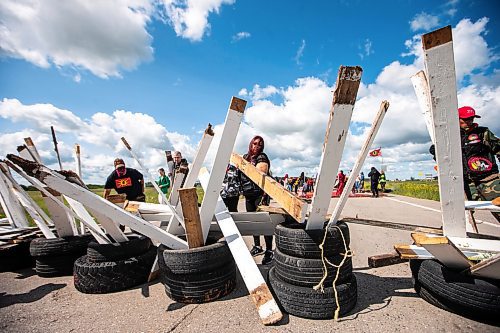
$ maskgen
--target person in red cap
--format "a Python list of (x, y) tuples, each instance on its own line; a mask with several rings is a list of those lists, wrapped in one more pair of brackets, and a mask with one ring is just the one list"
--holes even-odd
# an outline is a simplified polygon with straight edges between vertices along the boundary
[(126, 168), (125, 163), (122, 158), (117, 158), (113, 161), (115, 169), (107, 178), (104, 189), (104, 197), (106, 200), (113, 188), (118, 194), (126, 193), (126, 200), (137, 201), (145, 202), (144, 185), (144, 179), (142, 173), (132, 168)]
[(471, 106), (464, 106), (458, 109), (460, 129), (462, 144), (462, 150), (464, 167), (465, 175), (464, 173), (465, 180), (470, 190), (470, 200), (485, 200), (490, 201), (500, 196), (500, 182), (499, 171), (496, 159), (500, 157), (500, 140), (486, 127), (480, 126), (474, 122), (475, 118), (481, 118)]

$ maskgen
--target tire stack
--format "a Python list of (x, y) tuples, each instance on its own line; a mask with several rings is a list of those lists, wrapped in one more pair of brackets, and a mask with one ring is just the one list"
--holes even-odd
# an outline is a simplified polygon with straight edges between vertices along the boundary
[(176, 302), (189, 304), (196, 303), (203, 303), (212, 301), (229, 294), (234, 288), (236, 284), (236, 266), (228, 246), (224, 239), (220, 239), (209, 234), (205, 246), (191, 249), (181, 250), (172, 250), (163, 245), (158, 246), (158, 262), (160, 270), (161, 281), (164, 285), (167, 296)]
[(480, 278), (464, 273), (454, 271), (448, 268), (437, 261), (428, 259), (430, 260), (410, 260), (410, 266), (412, 273), (414, 284), (414, 288), (421, 298), (433, 305), (448, 311), (456, 313), (469, 318), (490, 321), (497, 324), (500, 323), (500, 281)]
[(147, 282), (154, 260), (156, 253), (156, 247), (153, 246), (150, 239), (144, 236), (132, 235), (127, 235), (129, 240), (124, 242), (112, 244), (100, 244), (96, 242), (89, 242), (87, 250), (87, 254), (77, 259), (74, 265), (74, 284), (76, 289), (83, 293), (92, 294), (100, 294), (120, 291)]
[(37, 238), (30, 242), (30, 254), (35, 260), (35, 272), (41, 277), (51, 277), (68, 275), (72, 275), (73, 271), (73, 265), (76, 259), (84, 254), (87, 248), (87, 244), (91, 241), (92, 237), (91, 235), (82, 235), (78, 236), (73, 236), (54, 238), (49, 239), (45, 238)]
[[(286, 222), (277, 226), (275, 232), (276, 247), (274, 261), (274, 267), (270, 269), (268, 278), (272, 289), (284, 310), (290, 314), (301, 317), (313, 319), (333, 319), (337, 304), (332, 284), (338, 269), (327, 264), (328, 274), (324, 284), (324, 292), (314, 290), (313, 287), (319, 283), (324, 275), (320, 246), (324, 236), (324, 230), (305, 230), (305, 225), (294, 222)], [(357, 281), (352, 272), (352, 260), (349, 256), (339, 270), (339, 275), (336, 285), (340, 307), (340, 315), (344, 315), (353, 309), (357, 300)], [(328, 229), (328, 233), (324, 247), (324, 256), (331, 262), (337, 265), (342, 261), (343, 255), (349, 247), (350, 240), (348, 226), (343, 221), (336, 225), (340, 230), (333, 226)], [(341, 233), (343, 234), (346, 243), (345, 247)]]

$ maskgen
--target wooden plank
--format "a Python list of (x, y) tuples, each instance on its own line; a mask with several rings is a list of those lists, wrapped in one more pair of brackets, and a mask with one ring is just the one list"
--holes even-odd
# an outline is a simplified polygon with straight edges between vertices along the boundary
[(232, 97), (216, 152), (209, 181), (204, 196), (200, 211), (200, 215), (203, 231), (204, 241), (208, 235), (210, 225), (217, 203), (217, 199), (219, 195), (225, 174), (226, 169), (238, 132), (247, 102), (236, 97)]
[(126, 199), (126, 194), (110, 194), (112, 195), (108, 195), (106, 199), (112, 203), (115, 204), (121, 204), (125, 203)]
[(204, 245), (203, 232), (202, 230), (198, 205), (198, 198), (196, 188), (193, 187), (189, 188), (184, 188), (178, 190), (180, 201), (181, 199), (183, 215), (185, 224), (186, 236), (188, 243), (189, 248), (195, 248), (200, 247)]
[(396, 252), (392, 252), (394, 253), (389, 253), (377, 255), (372, 256), (368, 257), (368, 266), (372, 268), (375, 268), (387, 266), (401, 263), (407, 261), (404, 259), (400, 258), (400, 255)]
[(286, 215), (288, 214), (284, 209), (280, 207), (262, 206), (258, 206), (257, 208), (257, 212), (267, 212), (271, 214), (281, 214)]
[(434, 125), (431, 106), (431, 98), (427, 79), (426, 75), (424, 71), (420, 71), (411, 77), (411, 79), (420, 109), (424, 117), (424, 120), (431, 140), (434, 145), (435, 143)]
[[(248, 221), (243, 220), (239, 221), (234, 221), (238, 230), (242, 236), (258, 236), (267, 235), (271, 236), (274, 235), (274, 232), (277, 225), (285, 221), (284, 216), (276, 214), (272, 214), (268, 222)], [(210, 227), (210, 231), (221, 231), (221, 230), (218, 224), (214, 222), (212, 222)]]
[(187, 188), (189, 187), (193, 187), (198, 177), (199, 172), (205, 160), (209, 148), (214, 136), (214, 133), (212, 129), (212, 125), (209, 123), (206, 128), (202, 137), (199, 144), (197, 152), (193, 161), (189, 168), (189, 173), (187, 174), (184, 186)]
[(440, 192), (443, 227), (443, 231), (445, 236), (466, 237), (465, 211), (463, 201), (463, 180), (462, 159), (459, 128), (456, 80), (451, 25), (443, 28), (422, 36), (423, 49), (431, 99), (431, 106), (435, 132), (435, 141), (436, 159), (438, 166), (438, 179)]
[(337, 224), (338, 220), (348, 198), (354, 185), (356, 179), (355, 175), (359, 174), (366, 158), (369, 152), (370, 148), (381, 125), (389, 106), (389, 102), (383, 101), (380, 106), (379, 110), (373, 121), (372, 126), (364, 143), (361, 149), (355, 164), (350, 173), (354, 176), (349, 177), (346, 185), (335, 207), (328, 224), (329, 225)]
[(90, 214), (81, 203), (68, 197), (65, 197), (69, 205), (78, 217), (80, 219), (81, 223), (86, 225), (90, 232), (94, 237), (99, 244), (108, 244), (112, 243), (108, 236), (106, 234), (96, 222)]
[(42, 163), (42, 161), (37, 149), (32, 140), (31, 137), (26, 137), (28, 138), (24, 138), (25, 143), (28, 150), (33, 160), (38, 163)]
[(500, 212), (500, 206), (495, 206), (497, 205), (492, 204), (492, 201), (465, 201), (465, 209), (468, 210), (483, 210), (493, 212)]
[(178, 190), (181, 189), (181, 186), (184, 179), (186, 177), (187, 169), (186, 167), (180, 167), (178, 171), (176, 173), (172, 185), (170, 193), (169, 198), (168, 198), (171, 205), (175, 207), (178, 203), (179, 199), (179, 195)]
[(452, 237), (448, 237), (454, 245), (461, 249), (468, 249), (476, 251), (500, 252), (500, 240), (480, 239), (472, 238)]
[(363, 219), (353, 218), (345, 218), (341, 220), (347, 223), (349, 223), (387, 228), (399, 230), (411, 231), (413, 232), (426, 230), (424, 232), (438, 234), (442, 235), (442, 229), (431, 228), (423, 226), (408, 224), (391, 222), (374, 220)]
[[(220, 195), (218, 195), (215, 211), (215, 215), (221, 230), (225, 237), (231, 252), (237, 265), (243, 280), (256, 307), (260, 318), (264, 325), (271, 325), (281, 320), (283, 316), (266, 283), (247, 247), (242, 237)], [(208, 187), (210, 177), (207, 170), (204, 167), (200, 172), (199, 179), (204, 189)]]
[(174, 180), (173, 178), (174, 170), (173, 168), (174, 164), (173, 158), (170, 150), (165, 151), (165, 152), (167, 164), (167, 168), (169, 172), (170, 183), (173, 184)]
[[(50, 239), (57, 238), (53, 232), (49, 228), (40, 214), (41, 208), (40, 211), (38, 206), (32, 206), (32, 203), (28, 200), (32, 198), (30, 198), (24, 193), (19, 192), (14, 190), (14, 193), (17, 197), (28, 213), (32, 218), (35, 223), (40, 229), (45, 237), (45, 238)], [(47, 215), (44, 213), (45, 217)], [(38, 209), (34, 208), (38, 207)]]
[[(3, 211), (6, 216), (5, 220), (6, 219), (11, 227), (17, 228), (18, 227), (14, 220), (13, 216), (12, 216), (8, 206), (6, 202), (3, 197), (2, 191), (0, 189), (0, 206), (1, 206)], [(1, 187), (1, 183), (0, 185)]]
[(450, 268), (455, 269), (462, 270), (470, 268), (473, 264), (446, 236), (434, 236), (436, 235), (429, 236), (425, 234), (417, 233), (412, 233), (412, 237), (416, 244), (423, 247), (433, 255), (438, 260), (444, 265)]
[(82, 175), (81, 162), (80, 144), (75, 144), (75, 154), (76, 172), (79, 177), (83, 179)]
[(337, 82), (335, 90), (324, 142), (321, 160), (309, 212), (309, 216), (306, 227), (307, 230), (318, 229), (323, 229), (326, 214), (331, 200), (331, 195), (343, 152), (351, 118), (360, 82), (362, 73), (361, 67), (351, 67), (341, 66), (338, 73)]
[(16, 227), (28, 227), (29, 225), (21, 205), (8, 186), (7, 181), (3, 175), (3, 171), (0, 171), (0, 194), (4, 202), (3, 208), (5, 208), (6, 216), (10, 216), (11, 222), (12, 220)]
[[(88, 206), (87, 209), (96, 219), (105, 230), (107, 234), (109, 234), (114, 241), (119, 242), (124, 242), (130, 240), (125, 234), (119, 227), (120, 221), (115, 218), (106, 215), (91, 206)], [(76, 203), (77, 207), (80, 204)], [(117, 207), (121, 207), (116, 205), (115, 205)]]
[(56, 228), (59, 237), (73, 236), (78, 234), (74, 223), (71, 223), (71, 215), (68, 215), (67, 211), (60, 206), (57, 201), (61, 201), (62, 199), (61, 197), (54, 199), (44, 196), (42, 198), (45, 204), (51, 215), (51, 218)]
[[(394, 248), (400, 255), (402, 259), (435, 259), (435, 257), (427, 250), (423, 247), (416, 245), (399, 244), (395, 244)], [(463, 253), (469, 260), (479, 260), (491, 257), (491, 253), (485, 252), (479, 252), (464, 250)]]
[(488, 278), (497, 280), (500, 279), (500, 254), (498, 254), (491, 258), (485, 260), (475, 265), (470, 268), (470, 274), (477, 276), (484, 278)]
[(91, 207), (93, 211), (98, 211), (105, 216), (126, 226), (148, 237), (158, 241), (173, 249), (187, 249), (187, 242), (166, 232), (155, 226), (127, 212), (94, 193), (80, 186), (69, 182), (60, 175), (54, 175), (52, 170), (42, 165), (25, 160), (15, 155), (9, 154), (6, 157), (19, 166), (26, 172), (37, 178), (48, 186), (71, 198), (78, 201), (87, 207)]
[(260, 171), (253, 165), (238, 154), (233, 153), (231, 156), (231, 162), (251, 180), (278, 203), (289, 214), (297, 221), (301, 222), (304, 221), (307, 210), (308, 204), (293, 193), (287, 190), (278, 182)]

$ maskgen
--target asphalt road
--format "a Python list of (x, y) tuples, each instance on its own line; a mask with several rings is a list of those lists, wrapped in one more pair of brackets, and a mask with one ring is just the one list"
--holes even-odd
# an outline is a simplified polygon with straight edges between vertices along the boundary
[[(155, 282), (113, 294), (99, 295), (88, 295), (80, 293), (74, 288), (72, 277), (40, 278), (30, 269), (14, 272), (0, 273), (0, 332), (182, 332), (186, 333), (207, 332), (335, 332), (500, 332), (500, 328), (464, 318), (437, 308), (420, 299), (413, 290), (410, 270), (407, 263), (372, 269), (366, 266), (368, 256), (390, 252), (396, 243), (411, 243), (410, 232), (366, 225), (350, 224), (351, 242), (355, 275), (358, 281), (358, 301), (354, 310), (338, 322), (331, 320), (310, 320), (287, 315), (278, 325), (263, 327), (240, 277), (235, 291), (226, 297), (214, 302), (198, 305), (185, 305), (173, 302), (165, 294), (162, 284)], [(440, 226), (439, 202), (396, 196), (387, 196), (379, 198), (350, 198), (341, 216), (436, 227)], [(480, 212), (475, 215), (482, 223), (478, 225), (481, 232), (500, 236), (500, 225), (488, 213)], [(258, 265), (265, 275), (270, 266)], [(252, 240), (249, 236), (246, 241), (250, 247)], [(332, 199), (331, 212), (337, 199)], [(255, 259), (260, 264), (261, 255)]]

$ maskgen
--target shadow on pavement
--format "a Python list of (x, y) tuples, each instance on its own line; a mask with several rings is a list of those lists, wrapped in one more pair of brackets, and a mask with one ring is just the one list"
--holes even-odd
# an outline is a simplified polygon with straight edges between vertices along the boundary
[(53, 283), (49, 283), (38, 287), (26, 293), (16, 294), (8, 294), (4, 292), (0, 292), (0, 308), (4, 308), (15, 304), (24, 303), (29, 303), (37, 301), (41, 299), (52, 292), (56, 290), (64, 288), (68, 284), (62, 283), (55, 284)]

